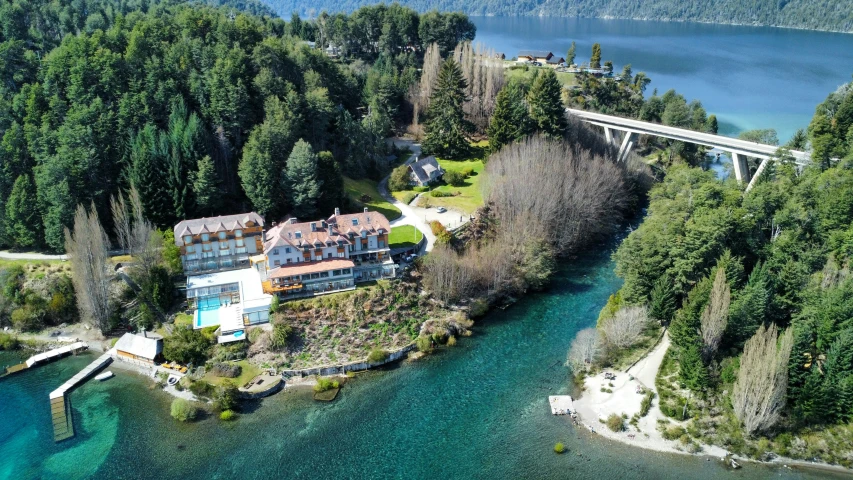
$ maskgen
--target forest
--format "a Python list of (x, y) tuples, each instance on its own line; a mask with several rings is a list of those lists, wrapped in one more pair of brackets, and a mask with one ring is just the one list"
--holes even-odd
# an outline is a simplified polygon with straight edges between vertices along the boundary
[(853, 83), (841, 87), (818, 106), (805, 136), (813, 154), (813, 165), (799, 169), (780, 150), (779, 158), (748, 194), (732, 179), (720, 183), (713, 173), (684, 164), (670, 166), (663, 181), (650, 189), (648, 216), (621, 244), (613, 257), (624, 283), (599, 316), (600, 338), (586, 332), (578, 337), (600, 343), (583, 355), (573, 357), (577, 374), (588, 360), (603, 366), (617, 362), (647, 335), (658, 337), (659, 324), (667, 326), (671, 344), (657, 381), (662, 413), (677, 420), (688, 419), (687, 442), (699, 441), (723, 446), (731, 451), (765, 459), (775, 454), (798, 458), (816, 458), (850, 467), (849, 421), (853, 418), (853, 349), (853, 277), (850, 273), (853, 241)]
[[(380, 174), (387, 155), (385, 139), (410, 114), (402, 103), (409, 86), (415, 82), (425, 45), (436, 43), (444, 49), (473, 38), (476, 31), (464, 15), (432, 13), (422, 17), (407, 8), (378, 6), (330, 18), (329, 24), (278, 19), (256, 2), (226, 2), (221, 6), (168, 2), (100, 2), (84, 6), (69, 1), (48, 3), (10, 2), (2, 7), (0, 110), (0, 247), (63, 251), (64, 229), (70, 227), (77, 204), (93, 205), (111, 233), (110, 198), (135, 186), (139, 191), (145, 217), (158, 228), (169, 228), (180, 219), (252, 210), (274, 219), (292, 210), (307, 216), (345, 206), (341, 174), (356, 178)], [(306, 43), (319, 35), (340, 43), (342, 54), (336, 57)]]
[[(434, 9), (445, 11), (462, 11), (470, 15), (579, 17), (584, 18), (615, 18), (645, 20), (679, 21), (728, 24), (776, 26), (815, 30), (853, 32), (853, 2), (849, 0), (752, 0), (746, 1), (722, 0), (711, 2), (681, 2), (674, 0), (655, 0), (639, 2), (628, 0), (537, 0), (529, 2), (514, 2), (506, 0), (461, 1), (457, 0), (401, 0), (401, 4), (422, 12)], [(295, 11), (312, 18), (325, 10), (330, 12), (351, 11), (371, 2), (367, 0), (350, 0), (342, 2), (323, 1), (307, 3), (294, 0), (266, 0), (266, 4), (283, 16)]]

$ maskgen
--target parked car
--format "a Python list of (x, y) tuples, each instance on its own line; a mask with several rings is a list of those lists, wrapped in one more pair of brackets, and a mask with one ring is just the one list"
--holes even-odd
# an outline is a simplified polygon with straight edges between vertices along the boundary
[(442, 207), (438, 207), (437, 210), (438, 213), (445, 213), (447, 211), (446, 208)]
[(535, 61), (531, 63), (533, 64), (531, 65), (536, 66), (542, 66), (542, 63), (537, 61)]

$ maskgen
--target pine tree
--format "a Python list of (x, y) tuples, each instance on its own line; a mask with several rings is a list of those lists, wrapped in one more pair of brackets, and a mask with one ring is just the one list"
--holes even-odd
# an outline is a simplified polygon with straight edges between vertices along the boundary
[(212, 160), (209, 156), (204, 156), (198, 163), (198, 168), (193, 177), (193, 191), (195, 195), (196, 211), (196, 215), (201, 216), (211, 216), (217, 213), (221, 205), (221, 193), (219, 178)]
[(590, 68), (601, 68), (601, 47), (599, 43), (594, 43), (592, 47), (592, 55), (590, 61)]
[(574, 61), (576, 57), (576, 44), (573, 40), (570, 47), (568, 50), (566, 58), (566, 62), (569, 66), (570, 65), (574, 64)]
[(714, 134), (718, 134), (718, 122), (717, 117), (712, 113), (707, 119), (705, 128), (706, 132)]
[(431, 98), (425, 128), (426, 136), (422, 145), (425, 152), (447, 158), (461, 158), (470, 150), (466, 136), (472, 129), (471, 125), (465, 118), (463, 107), (467, 85), (459, 66), (452, 58), (448, 58), (442, 65), (436, 86)]
[(681, 350), (679, 356), (679, 376), (681, 380), (691, 391), (700, 392), (706, 388), (709, 383), (707, 371), (701, 355), (701, 349), (697, 342), (692, 342)]
[(311, 218), (317, 211), (317, 202), (320, 197), (320, 190), (322, 183), (318, 178), (318, 160), (310, 145), (301, 138), (295, 145), (287, 161), (284, 190), (286, 191), (292, 207), (293, 213), (298, 217)]
[(528, 101), (530, 108), (530, 117), (540, 132), (550, 137), (562, 137), (567, 127), (564, 107), (561, 100), (562, 88), (553, 70), (548, 69), (541, 72), (535, 79), (528, 95)]
[(167, 170), (157, 144), (157, 133), (155, 127), (151, 124), (147, 124), (133, 139), (131, 145), (131, 170), (130, 175), (131, 183), (139, 192), (142, 202), (144, 215), (156, 225), (161, 226), (167, 225), (170, 214), (171, 197), (167, 195), (167, 187), (165, 183), (163, 172)]
[(281, 181), (284, 169), (283, 156), (286, 152), (290, 152), (296, 139), (294, 133), (302, 116), (294, 115), (292, 108), (299, 108), (299, 100), (292, 91), (287, 100), (283, 102), (273, 96), (265, 104), (266, 115), (264, 122), (253, 129), (243, 150), (243, 155), (238, 171), (242, 186), (254, 209), (262, 215), (283, 213), (286, 201), (284, 193), (281, 189)]
[(650, 317), (659, 321), (664, 324), (668, 324), (672, 319), (677, 307), (676, 303), (675, 290), (671, 279), (666, 275), (659, 278), (655, 283), (650, 293), (649, 309)]
[(491, 152), (497, 152), (502, 146), (519, 140), (531, 132), (531, 121), (524, 95), (523, 87), (516, 82), (511, 82), (502, 89), (497, 97), (495, 109), (488, 129), (489, 143)]
[(6, 233), (11, 244), (20, 248), (30, 248), (38, 246), (39, 242), (40, 220), (37, 207), (37, 200), (35, 194), (35, 186), (29, 175), (21, 175), (16, 180), (6, 203)]
[(323, 214), (327, 214), (336, 208), (341, 206), (345, 197), (343, 179), (337, 162), (332, 154), (326, 150), (317, 154), (317, 176), (322, 185), (322, 189), (317, 206), (318, 210)]

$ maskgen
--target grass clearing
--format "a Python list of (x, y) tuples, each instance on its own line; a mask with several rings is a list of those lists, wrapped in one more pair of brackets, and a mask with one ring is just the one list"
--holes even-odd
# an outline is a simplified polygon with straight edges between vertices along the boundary
[(224, 377), (217, 377), (211, 372), (205, 373), (203, 380), (209, 383), (217, 386), (223, 383), (224, 381), (229, 380), (233, 381), (236, 386), (241, 387), (247, 383), (256, 376), (261, 373), (261, 369), (245, 360), (241, 360), (235, 363), (241, 367), (241, 373), (238, 377), (231, 379)]
[(454, 170), (461, 171), (468, 169), (472, 169), (472, 174), (465, 180), (463, 185), (457, 187), (443, 183), (432, 190), (443, 192), (452, 196), (440, 197), (434, 197), (428, 194), (421, 196), (420, 203), (427, 202), (430, 207), (436, 207), (440, 206), (470, 214), (483, 205), (483, 200), (481, 188), (481, 183), (484, 173), (484, 165), (481, 159), (465, 160), (452, 160), (438, 159), (440, 166), (446, 171)]
[[(529, 66), (526, 70), (523, 68), (509, 68), (505, 69), (505, 72), (507, 80), (514, 78), (525, 79), (531, 81), (537, 71), (549, 69), (552, 67), (541, 67)], [(571, 87), (577, 85), (576, 79), (576, 75), (572, 73), (562, 72), (555, 72), (558, 80), (564, 88)]]
[(403, 226), (392, 227), (389, 237), (389, 247), (393, 249), (398, 248), (414, 247), (421, 239), (423, 235), (418, 229), (411, 225), (401, 225)]
[(71, 267), (70, 262), (61, 260), (39, 260), (17, 259), (0, 259), (0, 270), (21, 266), (29, 279), (37, 276), (42, 277), (48, 274), (55, 274), (62, 273), (71, 274)]
[(400, 217), (402, 215), (400, 210), (382, 197), (379, 193), (377, 187), (377, 182), (369, 179), (365, 179), (355, 180), (344, 176), (344, 187), (346, 194), (354, 205), (360, 209), (365, 207), (383, 214), (390, 221)]

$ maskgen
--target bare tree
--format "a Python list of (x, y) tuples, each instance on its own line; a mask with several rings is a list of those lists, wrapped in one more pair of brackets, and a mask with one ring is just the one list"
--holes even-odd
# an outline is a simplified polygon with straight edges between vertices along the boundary
[(601, 327), (604, 336), (608, 344), (618, 348), (626, 348), (632, 346), (639, 340), (644, 328), (648, 325), (649, 321), (648, 312), (646, 306), (626, 306), (617, 311), (613, 317), (603, 321)]
[(537, 135), (505, 147), (490, 157), (483, 182), (484, 196), (492, 206), (501, 229), (515, 238), (535, 238), (546, 239), (558, 254), (568, 253), (617, 229), (628, 204), (629, 194), (625, 180), (623, 167), (606, 158), (563, 141), (551, 141)]
[(427, 111), (442, 63), (439, 47), (437, 43), (432, 43), (426, 48), (420, 82), (418, 83), (417, 87), (409, 91), (409, 99), (413, 106), (413, 123), (416, 127), (420, 121), (420, 115)]
[(732, 405), (735, 413), (749, 435), (769, 429), (776, 424), (785, 405), (788, 380), (788, 363), (793, 341), (792, 329), (788, 328), (777, 343), (778, 332), (775, 323), (767, 327), (763, 325), (755, 335), (746, 342), (740, 364), (738, 378), (734, 386), (732, 396)]
[(578, 332), (573, 340), (567, 356), (567, 365), (571, 367), (575, 374), (588, 370), (599, 356), (602, 350), (602, 345), (600, 333), (594, 328), (588, 328)]
[(496, 57), (493, 51), (489, 51), (479, 44), (475, 47), (469, 42), (461, 42), (454, 50), (453, 57), (460, 66), (467, 83), (466, 100), (464, 108), (467, 117), (477, 128), (481, 132), (485, 131), (495, 107), (496, 97), (505, 84), (505, 76), (502, 61)]
[(426, 258), (426, 266), (424, 274), (424, 283), (427, 289), (443, 302), (452, 303), (460, 300), (468, 294), (472, 275), (471, 269), (462, 261), (457, 253), (445, 245), (438, 245)]
[(726, 279), (725, 269), (721, 266), (717, 270), (710, 297), (709, 302), (701, 316), (701, 332), (704, 344), (703, 349), (703, 355), (706, 361), (710, 360), (716, 353), (727, 325), (731, 298), (731, 291)]
[(132, 222), (130, 210), (123, 193), (120, 190), (117, 197), (110, 196), (110, 204), (117, 241), (120, 249), (132, 256), (133, 256), (131, 239), (132, 233)]
[(65, 245), (72, 267), (72, 278), (77, 298), (77, 304), (82, 318), (90, 320), (104, 333), (110, 330), (110, 319), (112, 311), (109, 293), (109, 284), (112, 277), (108, 263), (108, 250), (109, 240), (100, 223), (96, 209), (92, 203), (90, 213), (80, 204), (75, 212), (73, 233), (66, 227), (65, 232)]

